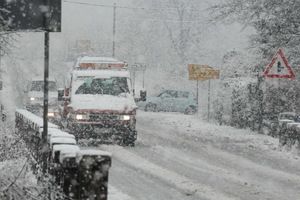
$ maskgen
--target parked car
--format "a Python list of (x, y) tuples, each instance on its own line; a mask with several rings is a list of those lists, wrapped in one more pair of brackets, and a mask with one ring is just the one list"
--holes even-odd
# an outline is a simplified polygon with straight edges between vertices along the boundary
[(290, 140), (294, 137), (290, 137), (295, 133), (295, 125), (299, 124), (298, 119), (299, 121), (299, 117), (296, 113), (292, 112), (283, 112), (278, 115), (278, 124), (277, 129), (279, 140), (279, 144), (282, 146), (287, 144), (287, 143), (291, 144)]
[(144, 102), (140, 102), (138, 105), (146, 111), (150, 111), (155, 112), (159, 111), (172, 112), (181, 112), (187, 114), (193, 114), (197, 112), (197, 104), (196, 100), (192, 94), (191, 92), (185, 91), (169, 90), (165, 90), (158, 95), (156, 96), (146, 98), (148, 99)]

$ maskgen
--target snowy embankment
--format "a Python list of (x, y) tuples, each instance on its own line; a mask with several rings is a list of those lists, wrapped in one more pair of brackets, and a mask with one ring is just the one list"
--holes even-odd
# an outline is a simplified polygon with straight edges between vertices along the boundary
[(221, 200), (226, 199), (267, 200), (272, 199), (284, 200), (297, 199), (300, 195), (300, 162), (297, 155), (279, 151), (277, 139), (257, 134), (248, 130), (242, 130), (224, 126), (220, 126), (205, 122), (194, 116), (188, 116), (177, 113), (153, 113), (139, 112), (137, 121), (138, 133), (138, 140), (135, 148), (125, 148), (117, 146), (102, 146), (100, 148), (113, 152), (113, 164), (110, 174), (110, 184), (117, 189), (132, 199), (159, 199), (163, 200), (170, 199), (202, 199)]

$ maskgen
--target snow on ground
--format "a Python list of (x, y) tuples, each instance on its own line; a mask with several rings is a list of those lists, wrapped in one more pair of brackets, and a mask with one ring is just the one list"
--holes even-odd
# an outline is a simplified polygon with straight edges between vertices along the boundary
[[(299, 199), (300, 193), (300, 160), (297, 154), (283, 151), (278, 148), (278, 140), (267, 136), (257, 134), (248, 130), (243, 130), (225, 126), (220, 126), (203, 121), (196, 116), (185, 115), (178, 113), (155, 113), (138, 111), (137, 118), (138, 139), (135, 147), (127, 147), (100, 145), (100, 149), (112, 152), (113, 157), (109, 180), (109, 200), (171, 200), (175, 199), (192, 200), (234, 200), (238, 199), (245, 200), (289, 200)], [(0, 163), (1, 180), (13, 180), (21, 169), (25, 160), (21, 158)], [(35, 178), (27, 168), (18, 181), (15, 190), (19, 190), (18, 185), (36, 188)], [(2, 182), (1, 189), (10, 182)]]
[(300, 162), (297, 155), (282, 151), (278, 147), (278, 140), (267, 136), (257, 134), (248, 130), (243, 130), (225, 126), (220, 126), (200, 120), (197, 116), (190, 116), (177, 113), (155, 113), (139, 111), (137, 119), (138, 138), (136, 147), (132, 148), (113, 146), (99, 146), (113, 153), (113, 161), (110, 173), (110, 184), (129, 197), (142, 200), (155, 199), (159, 200), (174, 199), (216, 199), (277, 200), (285, 200), (298, 199), (300, 195)]
[(193, 195), (199, 195), (200, 198), (215, 199), (225, 199), (223, 200), (231, 199), (235, 198), (227, 198), (225, 194), (220, 194), (212, 188), (193, 181), (183, 176), (172, 171), (166, 169), (154, 164), (139, 156), (134, 154), (127, 151), (123, 151), (121, 147), (115, 146), (111, 148), (106, 145), (105, 150), (113, 152), (115, 158), (122, 161), (139, 170), (144, 170), (145, 172), (150, 174), (170, 184), (174, 187), (181, 191), (188, 196)]
[(124, 193), (123, 193), (113, 186), (109, 185), (109, 189), (108, 193), (109, 195), (109, 200), (135, 200), (126, 194)]
[(30, 166), (27, 159), (23, 158), (19, 158), (21, 159), (9, 160), (0, 163), (0, 177), (1, 175), (0, 181), (0, 199), (7, 199), (3, 197), (4, 193), (3, 192), (7, 190), (6, 195), (9, 195), (8, 199), (21, 200), (26, 199), (33, 199), (38, 200), (43, 198), (37, 196), (40, 192), (39, 186), (37, 185), (37, 181), (35, 177), (30, 169)]

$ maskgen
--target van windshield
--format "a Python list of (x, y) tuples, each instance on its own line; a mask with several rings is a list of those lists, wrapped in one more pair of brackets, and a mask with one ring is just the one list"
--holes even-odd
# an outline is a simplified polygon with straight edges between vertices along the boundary
[(84, 83), (79, 86), (75, 93), (76, 94), (93, 94), (91, 95), (103, 94), (117, 96), (123, 93), (129, 93), (129, 89), (127, 79), (126, 77), (112, 77), (108, 78), (93, 78), (95, 79), (89, 78), (85, 79)]
[[(31, 84), (30, 91), (43, 91), (44, 89), (44, 81), (32, 81)], [(56, 83), (54, 81), (50, 81), (48, 82), (49, 90), (50, 91), (57, 91)]]

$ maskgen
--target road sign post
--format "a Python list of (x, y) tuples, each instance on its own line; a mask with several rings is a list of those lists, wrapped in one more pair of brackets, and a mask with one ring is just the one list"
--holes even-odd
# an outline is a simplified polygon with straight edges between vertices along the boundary
[(207, 116), (209, 122), (210, 119), (210, 93), (211, 83), (211, 79), (209, 79), (208, 82), (208, 113)]
[(138, 71), (142, 71), (142, 86), (144, 91), (145, 87), (145, 72), (147, 67), (145, 63), (137, 63), (133, 64), (130, 68), (132, 75), (133, 79), (132, 80), (132, 87), (135, 92), (135, 85), (136, 87), (135, 83), (136, 81), (135, 78), (136, 80), (136, 75)]
[(199, 112), (199, 80), (203, 81), (208, 80), (209, 80), (208, 85), (208, 104), (207, 106), (208, 110), (207, 116), (208, 122), (210, 119), (210, 105), (211, 93), (210, 89), (211, 85), (210, 80), (213, 79), (219, 79), (220, 71), (221, 70), (216, 70), (211, 67), (207, 65), (191, 64), (188, 65), (189, 76), (189, 80), (197, 80), (197, 98), (198, 114)]

